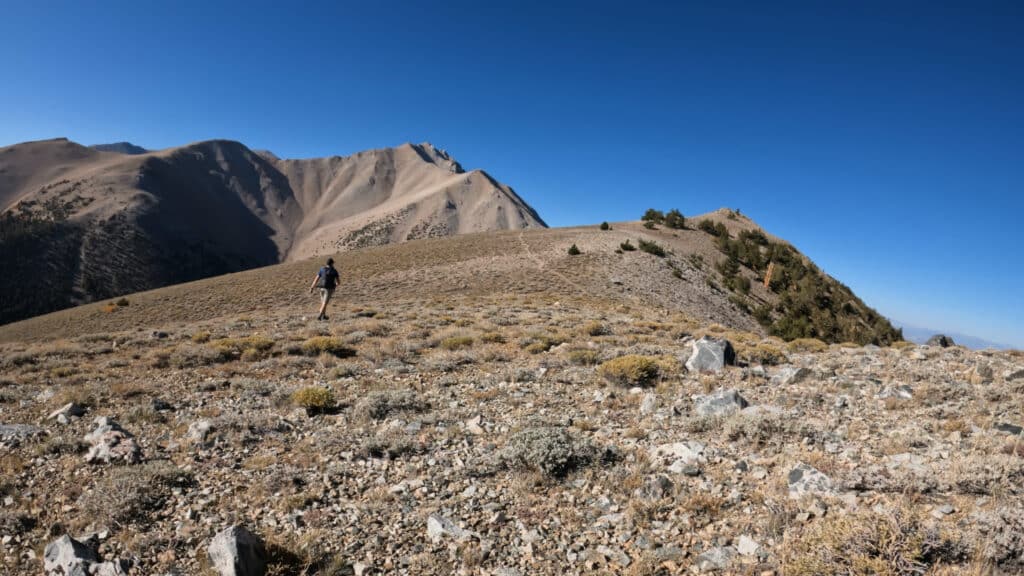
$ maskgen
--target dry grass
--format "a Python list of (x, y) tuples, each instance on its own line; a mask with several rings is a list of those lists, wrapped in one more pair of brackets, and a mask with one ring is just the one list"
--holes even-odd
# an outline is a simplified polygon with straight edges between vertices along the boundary
[(639, 355), (626, 355), (602, 363), (598, 369), (599, 374), (609, 381), (622, 386), (649, 386), (654, 384), (660, 373), (658, 362), (656, 358)]
[(920, 515), (908, 507), (895, 507), (885, 511), (863, 510), (846, 514), (833, 514), (802, 529), (787, 532), (782, 551), (783, 569), (786, 574), (796, 576), (843, 575), (918, 576), (946, 561), (959, 562), (964, 560), (965, 548), (963, 544), (942, 535), (935, 530), (928, 528)]

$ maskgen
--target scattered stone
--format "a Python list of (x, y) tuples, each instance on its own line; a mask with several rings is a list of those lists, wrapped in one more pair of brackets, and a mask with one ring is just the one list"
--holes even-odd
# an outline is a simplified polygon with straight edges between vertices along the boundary
[(1007, 433), (1013, 435), (1021, 435), (1024, 431), (1024, 427), (1012, 424), (1006, 423), (998, 423), (994, 425), (994, 429), (998, 431)]
[(481, 425), (482, 417), (481, 415), (477, 415), (464, 423), (465, 430), (469, 433), (475, 435), (483, 435), (487, 433)]
[(464, 530), (450, 520), (442, 516), (436, 514), (432, 514), (428, 517), (427, 526), (427, 534), (432, 543), (437, 544), (445, 537), (450, 537), (459, 542), (466, 541), (475, 535), (472, 531)]
[(212, 422), (207, 419), (202, 419), (192, 423), (189, 427), (187, 433), (187, 439), (190, 443), (203, 445), (206, 444), (210, 434), (215, 428)]
[(968, 377), (970, 384), (979, 385), (991, 384), (994, 378), (994, 371), (989, 364), (982, 362), (978, 362), (972, 369)]
[(261, 576), (265, 575), (267, 557), (263, 543), (258, 537), (242, 526), (233, 525), (214, 536), (208, 547), (208, 555), (215, 571), (221, 576)]
[(1024, 368), (1019, 368), (1015, 369), (1011, 369), (1005, 372), (1003, 376), (1004, 380), (1008, 382), (1024, 378)]
[(45, 576), (126, 576), (131, 569), (131, 563), (121, 560), (100, 562), (96, 549), (99, 543), (98, 539), (89, 539), (84, 542), (75, 539), (66, 534), (45, 546), (43, 558)]
[(727, 569), (732, 562), (736, 555), (736, 549), (730, 546), (715, 547), (697, 556), (696, 561), (698, 569), (702, 572), (707, 572), (723, 570)]
[(68, 424), (70, 418), (83, 416), (86, 412), (86, 408), (79, 405), (73, 402), (71, 402), (52, 412), (47, 418), (52, 420), (54, 419), (63, 424)]
[(658, 398), (656, 394), (652, 392), (649, 392), (644, 395), (640, 405), (640, 414), (646, 416), (652, 414), (657, 410), (658, 404)]
[(95, 550), (91, 547), (65, 534), (47, 545), (44, 550), (44, 575), (49, 576), (88, 576), (92, 565), (98, 563), (99, 559)]
[(717, 339), (705, 336), (692, 344), (692, 352), (685, 364), (688, 371), (696, 373), (719, 372), (727, 365), (733, 365), (735, 361), (735, 353), (731, 344), (725, 339)]
[(948, 504), (944, 504), (935, 508), (931, 513), (931, 516), (937, 519), (941, 519), (953, 513), (957, 510), (953, 506)]
[(7, 445), (16, 446), (25, 441), (35, 438), (44, 434), (44, 430), (36, 426), (25, 424), (0, 424), (0, 442)]
[(705, 446), (699, 442), (691, 441), (659, 445), (650, 450), (649, 454), (652, 461), (667, 467), (669, 471), (676, 473), (683, 473), (691, 467), (699, 465), (704, 459)]
[(747, 407), (749, 404), (745, 398), (735, 389), (721, 389), (709, 395), (699, 395), (694, 397), (695, 409), (698, 414), (704, 416), (721, 416), (728, 415)]
[(771, 379), (772, 385), (781, 385), (786, 386), (798, 384), (806, 380), (813, 375), (812, 371), (805, 367), (782, 366)]
[(658, 500), (672, 494), (674, 487), (673, 482), (666, 476), (659, 474), (645, 478), (644, 484), (640, 488), (636, 489), (636, 495), (641, 498), (653, 500)]
[(736, 548), (739, 554), (745, 556), (753, 556), (757, 554), (760, 549), (759, 544), (752, 538), (746, 535), (741, 535), (738, 540)]
[(787, 480), (790, 498), (798, 498), (807, 494), (828, 494), (833, 491), (832, 482), (827, 476), (808, 464), (800, 463), (787, 474)]
[(896, 398), (899, 399), (912, 399), (913, 395), (911, 387), (905, 384), (897, 386), (884, 388), (877, 396), (878, 399)]
[(109, 463), (113, 460), (121, 460), (130, 464), (141, 462), (141, 450), (134, 440), (133, 436), (108, 417), (99, 417), (96, 421), (97, 428), (84, 437), (84, 441), (90, 444), (90, 448), (85, 458), (86, 462), (92, 463), (97, 462)]
[(943, 334), (936, 334), (931, 337), (926, 341), (926, 345), (944, 348), (955, 346), (954, 340), (950, 337)]

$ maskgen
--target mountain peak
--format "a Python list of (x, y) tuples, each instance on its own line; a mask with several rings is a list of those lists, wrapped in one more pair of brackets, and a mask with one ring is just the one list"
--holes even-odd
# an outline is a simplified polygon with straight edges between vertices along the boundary
[(106, 144), (98, 144), (90, 146), (90, 148), (100, 151), (117, 153), (129, 155), (138, 155), (148, 153), (149, 150), (126, 141)]

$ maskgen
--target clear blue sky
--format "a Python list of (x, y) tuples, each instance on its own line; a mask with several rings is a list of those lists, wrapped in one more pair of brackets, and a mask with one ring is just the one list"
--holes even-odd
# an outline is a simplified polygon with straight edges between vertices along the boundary
[(723, 206), (739, 207), (772, 232), (788, 239), (881, 312), (904, 321), (1024, 346), (1024, 314), (1021, 217), (1024, 199), (1024, 2), (761, 2), (406, 2), (382, 2), (7, 2), (0, 18), (0, 50), (4, 62), (0, 95), (0, 145), (61, 135), (86, 144), (125, 140), (154, 149), (210, 138), (229, 138), (288, 157), (320, 156), (426, 140), (446, 149), (468, 168), (484, 168), (516, 189), (554, 226), (634, 219), (650, 206), (696, 214)]

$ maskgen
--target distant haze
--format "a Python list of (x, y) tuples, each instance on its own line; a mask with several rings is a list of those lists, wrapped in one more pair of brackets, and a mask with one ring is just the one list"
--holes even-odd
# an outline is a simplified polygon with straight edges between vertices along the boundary
[(941, 334), (951, 337), (957, 345), (961, 345), (973, 349), (986, 349), (990, 348), (999, 349), (1010, 349), (1015, 347), (1010, 345), (997, 343), (980, 338), (950, 331), (936, 330), (912, 325), (896, 320), (892, 320), (893, 325), (902, 329), (904, 337), (906, 340), (920, 344), (924, 343), (934, 335)]

